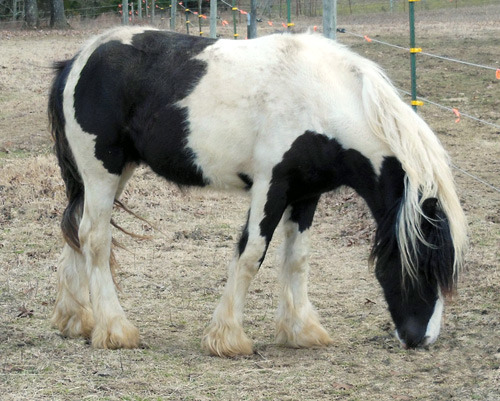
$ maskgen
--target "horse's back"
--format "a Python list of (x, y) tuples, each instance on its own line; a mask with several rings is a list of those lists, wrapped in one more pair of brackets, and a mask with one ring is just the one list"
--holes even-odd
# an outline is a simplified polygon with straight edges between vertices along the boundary
[[(297, 138), (306, 132), (314, 132), (336, 138), (344, 147), (357, 149), (370, 159), (373, 154), (388, 154), (386, 146), (371, 135), (364, 119), (361, 99), (360, 58), (341, 46), (316, 35), (273, 35), (249, 41), (214, 40), (143, 28), (118, 28), (102, 35), (87, 44), (76, 58), (66, 93), (74, 98), (74, 117), (82, 131), (95, 136), (95, 155), (111, 173), (119, 174), (127, 163), (144, 162), (160, 175), (183, 185), (212, 185), (220, 187), (245, 187), (249, 185), (241, 177), (252, 179), (256, 176), (269, 174)], [(73, 113), (71, 106), (66, 112)]]
[(313, 34), (285, 35), (268, 36), (248, 41), (219, 41), (202, 52), (197, 58), (207, 64), (206, 72), (189, 95), (179, 103), (188, 110), (190, 131), (188, 143), (197, 155), (197, 163), (211, 180), (216, 181), (216, 177), (222, 177), (224, 182), (238, 168), (248, 176), (270, 173), (273, 167), (280, 162), (297, 138), (307, 132), (313, 132), (337, 139), (343, 147), (356, 149), (370, 159), (375, 155), (378, 170), (382, 161), (382, 155), (391, 155), (386, 145), (372, 136), (366, 122), (361, 98), (362, 86), (359, 68), (361, 59), (341, 45)]

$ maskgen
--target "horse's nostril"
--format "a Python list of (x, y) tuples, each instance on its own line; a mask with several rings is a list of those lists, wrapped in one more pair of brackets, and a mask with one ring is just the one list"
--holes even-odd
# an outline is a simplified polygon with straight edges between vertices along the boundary
[(404, 350), (413, 349), (421, 347), (426, 347), (426, 346), (431, 344), (430, 338), (429, 336), (413, 338), (407, 335), (399, 339), (402, 347)]
[(426, 338), (425, 333), (426, 335), (425, 327), (415, 320), (410, 318), (406, 321), (398, 331), (398, 336), (404, 349), (416, 348), (423, 344)]

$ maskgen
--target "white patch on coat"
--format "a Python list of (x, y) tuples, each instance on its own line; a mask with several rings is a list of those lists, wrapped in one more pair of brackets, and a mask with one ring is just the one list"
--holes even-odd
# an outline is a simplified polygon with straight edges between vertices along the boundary
[(442, 315), (444, 307), (444, 302), (442, 297), (440, 293), (440, 295), (436, 302), (433, 313), (429, 321), (424, 339), (423, 345), (426, 346), (434, 343), (437, 339), (440, 333)]
[(342, 46), (315, 35), (272, 35), (249, 41), (237, 41), (221, 40), (206, 48), (197, 58), (207, 63), (207, 71), (190, 95), (178, 103), (179, 107), (187, 107), (190, 133), (187, 144), (196, 154), (195, 162), (209, 181), (216, 187), (242, 187), (243, 183), (238, 179), (237, 174), (242, 172), (253, 178), (263, 171), (269, 171), (280, 161), (295, 139), (308, 130), (334, 138), (346, 149), (356, 149), (372, 161), (374, 168), (378, 172), (384, 157), (391, 154), (387, 145), (372, 134), (365, 118), (361, 98), (361, 81), (356, 68), (365, 61)]

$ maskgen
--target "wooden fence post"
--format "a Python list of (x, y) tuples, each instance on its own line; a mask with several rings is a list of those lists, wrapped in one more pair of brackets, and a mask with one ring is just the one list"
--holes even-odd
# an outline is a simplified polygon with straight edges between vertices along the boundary
[(176, 27), (176, 18), (177, 4), (177, 0), (172, 0), (171, 5), (171, 16), (170, 27), (172, 31), (175, 31)]
[(216, 38), (216, 34), (217, 14), (217, 0), (210, 0), (210, 37), (215, 39)]
[(325, 37), (332, 39), (336, 39), (336, 28), (337, 0), (323, 0), (323, 33)]

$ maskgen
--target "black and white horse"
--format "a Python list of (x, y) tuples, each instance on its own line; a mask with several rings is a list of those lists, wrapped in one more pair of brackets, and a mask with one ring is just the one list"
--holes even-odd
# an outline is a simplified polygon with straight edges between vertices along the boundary
[(240, 189), (252, 194), (248, 218), (230, 266), (225, 290), (202, 340), (204, 348), (214, 355), (227, 356), (252, 353), (252, 344), (242, 328), (244, 302), (251, 280), (258, 271), (278, 223), (282, 221), (285, 233), (285, 256), (280, 276), (282, 283), (277, 319), (277, 342), (296, 348), (331, 344), (331, 339), (321, 324), (307, 294), (309, 230), (320, 195), (344, 185), (354, 188), (366, 201), (378, 226), (371, 257), (396, 327), (396, 334), (405, 348), (432, 344), (439, 335), (444, 295), (454, 289), (466, 245), (466, 221), (454, 188), (446, 152), (428, 126), (402, 100), (379, 67), (335, 42), (314, 34), (272, 35), (249, 41), (215, 40), (137, 27), (114, 29), (89, 41), (73, 59), (58, 64), (49, 102), (49, 115), (58, 158), (69, 202), (61, 223), (66, 243), (58, 267), (58, 295), (52, 322), (65, 336), (91, 336), (93, 346), (104, 348), (138, 347), (139, 332), (126, 317), (118, 301), (110, 269), (112, 208), (137, 164), (145, 163), (161, 176), (182, 186), (203, 186), (218, 189)]

